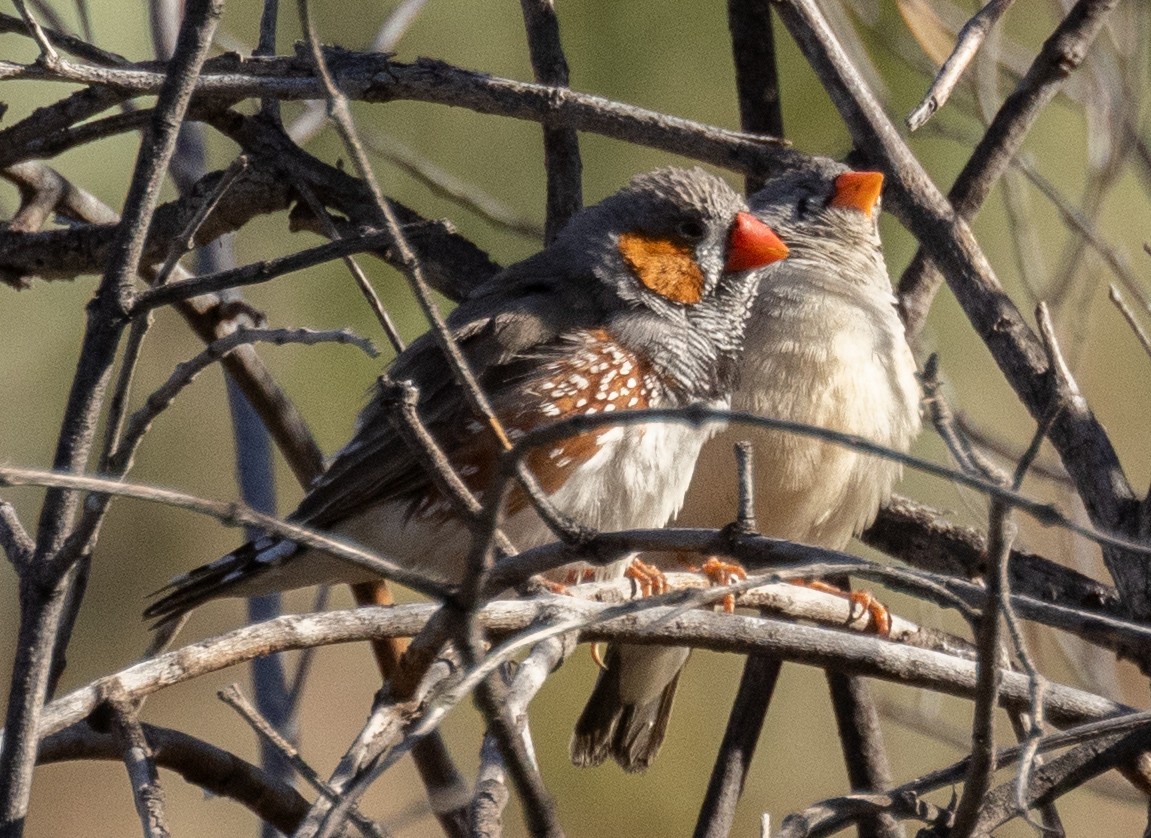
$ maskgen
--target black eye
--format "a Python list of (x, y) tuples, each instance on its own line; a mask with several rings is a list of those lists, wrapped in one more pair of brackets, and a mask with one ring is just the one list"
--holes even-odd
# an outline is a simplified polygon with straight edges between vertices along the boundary
[(695, 220), (686, 220), (679, 223), (676, 228), (677, 233), (687, 241), (694, 242), (701, 240), (705, 234), (705, 228), (701, 221)]
[(812, 201), (810, 197), (804, 197), (799, 201), (798, 208), (798, 213), (800, 217), (808, 216), (812, 208)]

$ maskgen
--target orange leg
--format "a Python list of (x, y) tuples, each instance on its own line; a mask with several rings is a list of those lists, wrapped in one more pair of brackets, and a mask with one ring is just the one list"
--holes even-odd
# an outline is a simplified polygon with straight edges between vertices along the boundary
[(668, 584), (665, 574), (656, 566), (643, 562), (638, 558), (634, 558), (624, 573), (625, 577), (632, 580), (638, 585), (642, 597), (665, 594), (668, 590)]
[(586, 567), (569, 570), (566, 576), (566, 585), (571, 586), (589, 582), (595, 581), (596, 568), (592, 567)]
[[(710, 557), (698, 568), (693, 569), (706, 575), (713, 586), (725, 586), (747, 579), (747, 574), (744, 568), (738, 563), (722, 561), (716, 557)], [(734, 594), (726, 594), (721, 601), (724, 612), (730, 614), (734, 612), (735, 598)]]
[(792, 584), (836, 595), (848, 599), (852, 606), (851, 611), (853, 617), (858, 607), (860, 613), (868, 613), (870, 620), (870, 627), (877, 635), (885, 637), (889, 635), (891, 627), (891, 618), (889, 610), (868, 591), (846, 591), (836, 586), (824, 582), (811, 580), (793, 580)]

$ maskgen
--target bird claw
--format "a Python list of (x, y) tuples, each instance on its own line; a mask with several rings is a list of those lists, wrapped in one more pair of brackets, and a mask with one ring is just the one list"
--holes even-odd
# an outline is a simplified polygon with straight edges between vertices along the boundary
[[(746, 580), (747, 576), (746, 570), (738, 563), (722, 561), (716, 557), (709, 557), (696, 571), (705, 574), (713, 586), (727, 586)], [(735, 594), (728, 593), (722, 598), (721, 603), (724, 613), (730, 614), (734, 613), (735, 601)]]
[(641, 597), (645, 598), (666, 593), (669, 589), (667, 578), (663, 571), (654, 565), (643, 562), (635, 557), (623, 575), (637, 584)]
[(596, 571), (594, 567), (583, 567), (581, 568), (570, 569), (567, 573), (565, 581), (567, 586), (573, 586), (589, 582), (595, 581), (596, 577)]
[(600, 648), (603, 644), (599, 642), (593, 642), (590, 647), (591, 655), (594, 662), (601, 671), (607, 671), (608, 667), (604, 661)]
[(850, 602), (849, 621), (866, 613), (869, 619), (868, 628), (881, 637), (889, 636), (891, 628), (891, 615), (889, 609), (868, 591), (846, 591), (834, 585), (815, 580), (795, 580), (791, 583), (845, 598)]

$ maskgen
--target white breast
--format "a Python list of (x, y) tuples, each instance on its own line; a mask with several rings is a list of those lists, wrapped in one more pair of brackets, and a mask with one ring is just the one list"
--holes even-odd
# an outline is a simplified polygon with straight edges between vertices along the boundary
[[(907, 449), (919, 428), (919, 388), (911, 355), (889, 293), (831, 280), (810, 272), (780, 272), (761, 289), (749, 327), (739, 387), (732, 408), (854, 434), (901, 451)], [(764, 534), (838, 549), (870, 522), (900, 475), (899, 466), (828, 442), (782, 432), (733, 426), (707, 443), (678, 523), (687, 526), (721, 526), (735, 518), (737, 491), (733, 444), (744, 438), (754, 445), (757, 525)]]
[[(610, 531), (664, 526), (679, 511), (691, 480), (694, 466), (704, 441), (719, 429), (719, 424), (701, 429), (678, 423), (663, 423), (617, 426), (599, 438), (599, 451), (574, 471), (570, 479), (550, 497), (556, 507), (580, 523), (600, 531)], [(506, 531), (520, 549), (553, 541), (554, 537), (532, 509), (524, 509), (509, 520)], [(627, 565), (627, 559), (608, 567), (596, 570), (597, 579), (617, 577)], [(714, 407), (727, 407), (717, 402)]]

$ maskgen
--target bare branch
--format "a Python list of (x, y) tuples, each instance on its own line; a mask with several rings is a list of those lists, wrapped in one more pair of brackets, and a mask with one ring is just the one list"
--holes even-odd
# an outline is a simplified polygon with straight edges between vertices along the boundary
[[(573, 215), (582, 208), (582, 165), (577, 131), (563, 121), (544, 118), (543, 126), (547, 191), (545, 242), (550, 243)], [(553, 0), (520, 0), (533, 70), (536, 82), (565, 90), (569, 81), (569, 72), (560, 41), (559, 24)]]
[[(868, 792), (883, 791), (892, 785), (891, 769), (879, 721), (879, 714), (867, 680), (858, 676), (846, 675), (833, 670), (827, 670), (825, 676), (828, 683), (847, 774), (853, 790)], [(860, 819), (859, 828), (861, 838), (904, 838), (903, 829), (889, 813), (880, 812)]]
[(160, 783), (152, 749), (147, 740), (138, 718), (136, 705), (115, 688), (119, 685), (113, 683), (103, 702), (110, 717), (113, 735), (120, 749), (132, 786), (137, 812), (141, 821), (145, 838), (167, 838), (169, 831), (165, 812), (164, 795)]
[(941, 107), (945, 104), (954, 88), (986, 37), (988, 32), (1015, 0), (988, 0), (985, 6), (964, 25), (960, 32), (954, 49), (939, 71), (921, 103), (908, 116), (905, 121), (911, 131), (917, 130)]
[[(956, 215), (964, 220), (973, 218), (1014, 157), (1035, 120), (1054, 97), (1067, 77), (1079, 67), (1089, 47), (1102, 28), (1117, 0), (1080, 0), (1049, 38), (1016, 89), (1005, 101), (947, 196)], [(913, 334), (918, 332), (941, 279), (934, 270), (921, 240), (920, 250), (904, 273), (899, 284), (901, 304), (909, 331)]]
[[(901, 138), (844, 53), (813, 0), (780, 0), (777, 9), (832, 96), (857, 145), (890, 176), (890, 207), (938, 263), (953, 292), (1019, 398), (1037, 421), (1061, 408), (1049, 436), (1074, 481), (1094, 523), (1113, 531), (1131, 531), (1136, 499), (1108, 437), (1083, 400), (1056, 387), (1047, 373), (1046, 353), (1002, 288), (971, 232), (939, 192)], [(1125, 601), (1135, 614), (1151, 613), (1151, 584), (1140, 561), (1128, 550), (1104, 549), (1104, 559)]]
[(35, 485), (56, 487), (70, 490), (125, 497), (164, 504), (210, 516), (229, 526), (254, 526), (268, 532), (326, 552), (431, 596), (443, 596), (443, 587), (431, 582), (419, 574), (401, 567), (359, 548), (309, 529), (261, 514), (236, 503), (216, 502), (169, 490), (86, 476), (29, 469), (19, 469), (0, 466), (0, 485)]
[[(273, 778), (257, 767), (232, 754), (185, 733), (144, 723), (144, 735), (152, 748), (156, 765), (178, 773), (187, 781), (203, 788), (206, 792), (237, 801), (262, 819), (286, 833), (292, 832), (307, 811), (307, 802), (292, 787)], [(42, 765), (74, 760), (120, 760), (123, 756), (111, 733), (104, 734), (93, 731), (85, 720), (42, 739), (37, 762)]]
[(392, 241), (391, 233), (368, 232), (353, 238), (340, 238), (329, 243), (293, 253), (289, 255), (215, 273), (197, 276), (149, 289), (140, 293), (130, 310), (129, 316), (135, 317), (154, 308), (206, 294), (263, 282), (355, 253), (371, 251), (386, 248)]
[(25, 0), (14, 0), (14, 4), (24, 21), (29, 32), (39, 47), (41, 52), (38, 61), (47, 67), (54, 68), (60, 66), (61, 60), (45, 33), (27, 7)]
[(21, 573), (32, 557), (35, 547), (35, 543), (27, 533), (19, 519), (14, 508), (9, 502), (0, 500), (0, 546), (13, 566)]
[[(505, 695), (508, 716), (515, 726), (517, 735), (521, 738), (533, 763), (535, 759), (528, 727), (527, 706), (542, 687), (546, 678), (572, 653), (577, 639), (574, 634), (554, 637), (539, 643), (515, 670), (515, 675)], [(481, 752), (481, 766), (469, 814), (469, 824), (472, 834), (495, 838), (501, 834), (501, 816), (509, 796), (504, 780), (505, 769), (499, 746), (491, 734), (485, 737)]]
[[(950, 766), (934, 771), (881, 795), (854, 795), (820, 802), (799, 813), (787, 816), (776, 838), (796, 838), (830, 835), (864, 815), (879, 811), (888, 811), (899, 816), (930, 821), (937, 819), (942, 826), (949, 826), (949, 812), (927, 806), (919, 796), (932, 790), (954, 784), (962, 779), (970, 761), (966, 758)], [(1046, 736), (1039, 745), (1039, 751), (1043, 752), (1139, 730), (1151, 720), (1151, 713), (1141, 712), (1118, 718), (1088, 723)], [(1004, 766), (1019, 759), (1025, 749), (1022, 745), (1001, 749), (996, 756), (997, 763)]]
[[(161, 88), (151, 128), (141, 148), (106, 272), (89, 313), (89, 321), (52, 464), (57, 471), (81, 471), (87, 460), (105, 390), (132, 294), (132, 284), (143, 254), (143, 245), (158, 198), (158, 192), (200, 69), (222, 11), (222, 0), (193, 0), (187, 4), (177, 49)], [(0, 823), (18, 837), (26, 815), (35, 758), (37, 719), (46, 696), (57, 634), (68, 598), (72, 572), (81, 550), (73, 555), (60, 555), (79, 500), (77, 492), (54, 489), (47, 493), (41, 510), (36, 551), (29, 574), (39, 583), (28, 588), (37, 592), (21, 603), (21, 638), (13, 666), (3, 750), (0, 754)], [(66, 63), (49, 48), (47, 55), (59, 65)]]
[(695, 838), (722, 838), (730, 833), (737, 803), (742, 793), (782, 664), (782, 659), (761, 655), (749, 655), (745, 663), (736, 696), (697, 820), (694, 833)]
[[(546, 617), (551, 637), (571, 630), (573, 623), (587, 626), (580, 631), (581, 643), (594, 640), (687, 645), (719, 651), (768, 654), (818, 667), (832, 667), (970, 698), (976, 686), (976, 666), (973, 661), (863, 635), (763, 618), (692, 611), (667, 619), (676, 609), (642, 602), (613, 607), (564, 596), (539, 600), (491, 602), (479, 612), (484, 629), (499, 635), (525, 631)], [(101, 690), (113, 679), (119, 681), (130, 699), (139, 699), (170, 686), (250, 660), (255, 655), (390, 636), (412, 636), (425, 626), (438, 607), (421, 604), (283, 617), (231, 632), (135, 665), (56, 700), (45, 708), (39, 735), (47, 736), (87, 716), (102, 699)], [(1054, 724), (1066, 725), (1131, 713), (1127, 706), (1054, 682), (1044, 697), (1045, 713)], [(1006, 706), (1027, 707), (1031, 697), (1027, 676), (1004, 671), (1000, 699)], [(539, 641), (530, 630), (518, 643)]]
[[(100, 48), (75, 36), (41, 27), (41, 31), (51, 45), (79, 58), (98, 64), (109, 66), (125, 65), (130, 63), (128, 59)], [(22, 20), (6, 14), (0, 14), (0, 32), (28, 34), (28, 29)]]
[[(570, 90), (527, 83), (464, 70), (439, 61), (422, 59), (411, 65), (383, 56), (332, 52), (332, 77), (344, 95), (358, 101), (381, 102), (400, 100), (422, 101), (468, 108), (477, 112), (539, 122), (553, 118), (572, 128), (687, 156), (737, 171), (769, 171), (795, 156), (777, 139), (739, 133)], [(226, 56), (213, 60), (198, 84), (198, 93), (207, 101), (228, 104), (240, 99), (273, 96), (283, 101), (327, 98), (324, 87), (312, 74), (310, 61), (288, 58), (264, 60), (257, 72)], [(136, 95), (156, 94), (164, 76), (144, 64), (116, 70), (71, 65), (62, 73), (0, 61), (0, 79), (44, 80), (113, 86)]]
[(1125, 319), (1146, 353), (1151, 357), (1151, 338), (1147, 334), (1124, 299), (1120, 291), (1115, 285), (1110, 285), (1109, 298)]
[[(336, 793), (302, 757), (297, 748), (277, 731), (240, 692), (238, 685), (232, 684), (218, 691), (217, 696), (236, 711), (262, 739), (268, 742), (280, 752), (302, 778), (317, 791), (332, 800), (336, 800)], [(361, 813), (358, 808), (353, 807), (350, 814), (351, 819), (364, 835), (376, 838), (383, 838), (387, 833), (378, 825)]]
[(129, 417), (122, 441), (108, 458), (108, 466), (116, 474), (122, 474), (130, 470), (132, 458), (141, 440), (159, 414), (169, 407), (182, 390), (191, 384), (202, 371), (241, 346), (264, 342), (280, 345), (296, 343), (310, 345), (331, 342), (356, 346), (371, 357), (376, 357), (379, 353), (371, 342), (346, 330), (318, 331), (307, 329), (242, 329), (213, 342), (195, 357), (178, 365), (167, 381), (147, 398), (144, 405)]
[[(769, 0), (727, 0), (728, 27), (731, 34), (741, 126), (744, 131), (782, 138), (784, 134), (779, 78)], [(748, 172), (745, 179), (745, 192), (750, 195), (762, 187), (766, 179), (759, 174)]]

